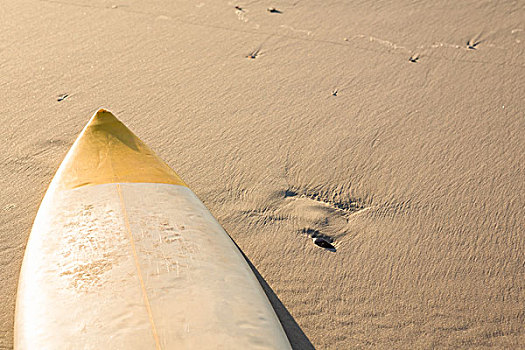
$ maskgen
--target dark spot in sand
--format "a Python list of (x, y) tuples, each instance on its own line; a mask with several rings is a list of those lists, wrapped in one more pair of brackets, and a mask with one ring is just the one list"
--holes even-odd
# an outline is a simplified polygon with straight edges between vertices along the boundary
[(318, 246), (326, 249), (330, 251), (335, 252), (336, 250), (336, 248), (329, 242), (324, 238), (322, 237), (315, 237), (317, 238), (313, 238), (313, 242)]
[(292, 190), (288, 189), (286, 191), (285, 189), (284, 196), (285, 198), (292, 197), (294, 197), (298, 195), (298, 193)]
[(254, 59), (258, 57), (259, 56), (260, 48), (257, 48), (257, 49), (253, 51), (245, 57), (247, 58)]
[(481, 40), (469, 40), (467, 43), (467, 48), (471, 50), (476, 50), (478, 45), (481, 43)]
[(310, 228), (302, 228), (302, 233), (307, 235), (311, 237), (313, 241), (313, 243), (320, 247), (324, 248), (333, 252), (335, 252), (336, 248), (331, 244), (335, 241), (334, 240), (333, 238), (323, 234), (319, 230)]

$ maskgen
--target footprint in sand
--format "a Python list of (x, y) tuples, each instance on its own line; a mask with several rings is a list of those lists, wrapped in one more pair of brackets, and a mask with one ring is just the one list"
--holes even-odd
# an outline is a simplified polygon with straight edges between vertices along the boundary
[(468, 40), (467, 44), (467, 48), (471, 50), (476, 50), (478, 45), (482, 42), (482, 40), (475, 38)]
[(268, 9), (267, 7), (267, 11), (271, 13), (283, 14), (281, 13), (283, 12), (273, 7), (269, 7)]
[(261, 47), (260, 49), (260, 47), (256, 49), (251, 52), (247, 55), (244, 57), (248, 58), (253, 59), (257, 58), (260, 54)]
[(247, 12), (249, 11), (239, 6), (235, 6), (235, 12), (239, 20), (246, 23), (247, 22), (250, 20), (247, 17)]
[(351, 215), (366, 208), (358, 199), (348, 198), (342, 191), (334, 190), (326, 192), (297, 189), (287, 189), (284, 193), (284, 200), (282, 205), (277, 211), (278, 215), (286, 217), (290, 220), (295, 227), (304, 227), (298, 232), (311, 238), (313, 243), (318, 246), (332, 252), (336, 252), (335, 240), (344, 237), (348, 232), (347, 228)]
[(270, 225), (279, 225), (279, 230), (286, 232), (294, 232), (300, 237), (306, 237), (317, 246), (333, 252), (337, 251), (336, 241), (346, 236), (349, 232), (349, 225), (352, 215), (367, 209), (361, 199), (350, 198), (345, 190), (339, 188), (325, 191), (300, 188), (288, 188), (281, 191), (274, 192), (270, 197), (263, 201), (265, 205), (241, 211), (241, 215), (253, 225), (265, 226)]
[(63, 101), (64, 100), (69, 97), (69, 94), (66, 93), (58, 95), (57, 100), (59, 102)]
[(336, 248), (334, 242), (348, 234), (348, 226), (351, 215), (364, 209), (364, 204), (359, 200), (350, 198), (341, 190), (319, 191), (291, 188), (282, 191), (276, 192), (269, 201), (273, 205), (259, 209), (244, 211), (243, 214), (247, 215), (254, 223), (262, 225), (282, 225), (282, 230), (296, 232), (302, 237), (306, 236), (317, 246), (335, 252)]
[(409, 61), (413, 63), (417, 63), (419, 59), (419, 54), (416, 54), (412, 55), (409, 59)]

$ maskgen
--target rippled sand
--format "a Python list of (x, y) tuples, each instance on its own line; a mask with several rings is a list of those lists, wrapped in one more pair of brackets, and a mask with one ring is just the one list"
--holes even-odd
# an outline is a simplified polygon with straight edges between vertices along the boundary
[[(387, 4), (376, 1), (208, 1), (176, 2), (169, 0), (3, 0), (0, 11), (0, 77), (2, 117), (0, 165), (0, 348), (11, 349), (17, 280), (28, 234), (40, 201), (61, 160), (93, 112), (101, 105), (110, 109), (182, 176), (234, 239), (257, 270), (293, 344), (299, 349), (392, 348), (516, 348), (525, 342), (525, 112), (525, 9), (518, 1), (397, 1)], [(334, 249), (314, 245), (315, 237), (333, 244)]]

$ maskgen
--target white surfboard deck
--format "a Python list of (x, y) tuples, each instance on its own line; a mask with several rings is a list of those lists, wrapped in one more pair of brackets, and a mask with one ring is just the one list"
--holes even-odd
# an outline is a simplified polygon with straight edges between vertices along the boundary
[[(290, 345), (279, 321), (262, 288), (242, 255), (225, 231), (191, 190), (177, 180), (163, 182), (158, 175), (153, 182), (134, 182), (135, 177), (116, 176), (117, 182), (104, 183), (100, 178), (101, 170), (97, 171), (98, 181), (86, 182), (81, 173), (75, 174), (76, 184), (63, 185), (70, 169), (81, 143), (78, 139), (62, 165), (40, 206), (26, 250), (18, 290), (15, 323), (15, 349), (290, 349)], [(86, 128), (79, 138), (86, 137)]]

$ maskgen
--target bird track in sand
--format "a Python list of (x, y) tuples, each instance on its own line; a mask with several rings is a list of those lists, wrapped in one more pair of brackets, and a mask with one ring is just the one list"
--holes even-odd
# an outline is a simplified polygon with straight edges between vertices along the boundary
[[(368, 41), (378, 43), (382, 46), (390, 47), (394, 49), (390, 54), (400, 49), (406, 52), (410, 50), (405, 46), (386, 40), (372, 36), (360, 34), (354, 36), (349, 39), (345, 38), (347, 43), (343, 43), (338, 40), (334, 40), (317, 38), (313, 38), (313, 32), (302, 29), (295, 31), (304, 32), (305, 36), (297, 36), (263, 31), (259, 30), (260, 25), (256, 24), (254, 30), (228, 27), (226, 26), (203, 23), (199, 23), (185, 19), (181, 16), (168, 16), (161, 14), (144, 11), (139, 11), (128, 8), (122, 8), (120, 4), (116, 9), (111, 6), (98, 6), (68, 2), (57, 0), (39, 0), (42, 2), (71, 6), (114, 11), (121, 11), (143, 15), (157, 18), (161, 16), (166, 19), (189, 25), (206, 28), (217, 29), (233, 32), (258, 35), (263, 34), (281, 38), (286, 38), (296, 40), (348, 47), (350, 42), (357, 38), (368, 38)], [(482, 60), (465, 59), (454, 57), (450, 58), (441, 56), (437, 56), (426, 53), (424, 56), (437, 60), (443, 60), (455, 62), (500, 66), (508, 66), (521, 68), (525, 68), (525, 64), (514, 62), (482, 61)], [(425, 49), (450, 48), (461, 49), (470, 51), (469, 47), (459, 45), (440, 42), (434, 42), (433, 44), (427, 45), (419, 45), (416, 49)], [(363, 51), (381, 53), (385, 53), (385, 51), (374, 49), (353, 44), (351, 47), (358, 50)], [(291, 28), (285, 24), (283, 28)], [(490, 47), (496, 47), (493, 45), (487, 45)], [(520, 29), (515, 30), (520, 32)], [(241, 8), (245, 11), (244, 7)]]

